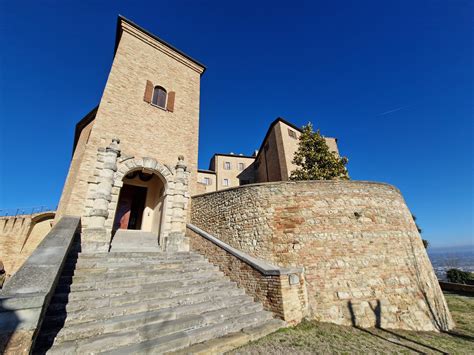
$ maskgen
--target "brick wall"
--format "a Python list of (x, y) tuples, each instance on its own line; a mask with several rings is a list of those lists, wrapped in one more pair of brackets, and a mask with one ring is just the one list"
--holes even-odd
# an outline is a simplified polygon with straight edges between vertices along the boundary
[(301, 266), (305, 268), (310, 315), (314, 319), (348, 325), (353, 324), (365, 327), (379, 325), (383, 327), (424, 330), (448, 329), (454, 325), (422, 242), (405, 201), (397, 189), (389, 185), (377, 183), (350, 181), (310, 181), (306, 182), (283, 182), (251, 185), (193, 197), (192, 202), (191, 223), (214, 235), (231, 246), (279, 266)]
[(272, 275), (265, 275), (259, 271), (227, 251), (208, 240), (191, 230), (187, 228), (187, 236), (189, 239), (191, 249), (203, 255), (212, 263), (218, 266), (223, 273), (235, 282), (257, 301), (261, 302), (266, 310), (273, 312), (279, 317), (291, 324), (296, 324), (300, 322), (306, 314), (306, 309), (307, 303), (304, 277), (301, 272), (294, 274), (297, 278), (297, 283), (290, 282), (290, 274)]

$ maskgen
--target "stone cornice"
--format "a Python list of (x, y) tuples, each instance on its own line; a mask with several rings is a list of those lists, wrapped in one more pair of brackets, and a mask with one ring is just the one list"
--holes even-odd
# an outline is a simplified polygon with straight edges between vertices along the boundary
[(128, 23), (129, 22), (121, 21), (121, 27), (122, 31), (126, 32), (131, 35), (172, 58), (184, 65), (195, 71), (200, 75), (205, 71), (205, 67), (200, 66), (183, 55), (166, 45), (149, 35), (138, 29), (134, 26)]

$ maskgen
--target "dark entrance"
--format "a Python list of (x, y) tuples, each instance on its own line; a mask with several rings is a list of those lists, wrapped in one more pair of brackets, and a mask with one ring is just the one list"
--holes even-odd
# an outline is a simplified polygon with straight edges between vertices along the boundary
[(137, 230), (141, 228), (142, 219), (147, 192), (147, 188), (138, 186), (124, 184), (121, 190), (117, 208), (117, 211), (114, 224), (114, 230), (119, 229), (128, 229)]

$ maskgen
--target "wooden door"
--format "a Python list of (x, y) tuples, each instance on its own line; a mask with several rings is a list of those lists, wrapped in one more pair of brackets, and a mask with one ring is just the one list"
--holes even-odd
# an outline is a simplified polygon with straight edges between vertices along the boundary
[(124, 184), (121, 190), (119, 200), (117, 206), (117, 210), (114, 225), (114, 229), (140, 229), (145, 204), (147, 189), (142, 187)]

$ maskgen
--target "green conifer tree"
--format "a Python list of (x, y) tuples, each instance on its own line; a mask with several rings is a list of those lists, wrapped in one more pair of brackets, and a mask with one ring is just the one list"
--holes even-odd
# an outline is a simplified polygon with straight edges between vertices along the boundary
[(310, 122), (304, 126), (301, 134), (299, 138), (299, 142), (298, 149), (295, 153), (293, 163), (299, 167), (291, 173), (290, 180), (330, 180), (339, 179), (348, 180), (349, 176), (346, 167), (348, 160), (346, 157), (340, 157), (335, 153), (330, 151), (323, 136), (318, 129), (315, 133)]

